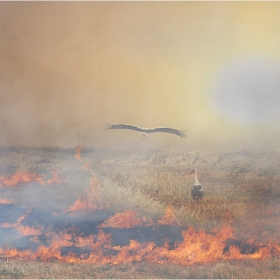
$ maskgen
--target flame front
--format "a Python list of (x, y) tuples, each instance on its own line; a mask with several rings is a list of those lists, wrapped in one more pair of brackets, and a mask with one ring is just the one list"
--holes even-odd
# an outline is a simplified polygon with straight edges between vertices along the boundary
[(159, 224), (164, 225), (171, 225), (175, 224), (179, 225), (180, 224), (175, 215), (172, 209), (172, 207), (173, 206), (169, 205), (166, 210), (164, 215), (161, 220), (158, 221)]
[(13, 202), (7, 199), (0, 199), (0, 204), (10, 204)]
[(152, 221), (150, 221), (145, 217), (144, 216), (141, 220), (134, 211), (128, 211), (128, 210), (121, 213), (117, 213), (104, 222), (100, 227), (103, 228), (109, 227), (116, 228), (131, 228), (149, 225), (153, 224), (152, 223)]
[(26, 225), (22, 225), (22, 221), (28, 216), (31, 211), (30, 209), (28, 212), (23, 215), (19, 217), (15, 223), (2, 223), (1, 226), (3, 228), (14, 228), (19, 232), (20, 232), (22, 236), (37, 236), (42, 234), (43, 226), (41, 226), (38, 228), (31, 227)]
[(9, 176), (5, 176), (1, 175), (0, 178), (0, 186), (11, 187), (17, 186), (18, 185), (24, 183), (36, 182), (42, 185), (44, 184), (44, 182), (41, 175), (38, 175), (34, 173), (30, 173), (26, 171), (23, 171), (19, 170), (14, 174)]
[(67, 212), (80, 212), (78, 211), (89, 212), (94, 211), (99, 208), (91, 202), (88, 197), (82, 197), (84, 198), (79, 197), (74, 204), (69, 208)]
[[(48, 261), (55, 260), (59, 261), (96, 264), (107, 263), (115, 265), (125, 262), (133, 262), (168, 263), (186, 265), (209, 263), (225, 260), (234, 260), (255, 259), (259, 260), (272, 255), (280, 255), (280, 248), (279, 244), (269, 244), (265, 245), (259, 244), (254, 244), (257, 248), (256, 252), (249, 254), (241, 253), (240, 249), (236, 246), (231, 246), (227, 252), (224, 252), (226, 241), (230, 238), (234, 238), (233, 233), (233, 229), (229, 227), (225, 227), (214, 234), (209, 234), (204, 231), (196, 231), (192, 228), (182, 232), (183, 242), (176, 244), (175, 249), (169, 249), (167, 243), (162, 246), (156, 246), (153, 242), (149, 242), (141, 244), (136, 240), (131, 240), (128, 246), (114, 246), (110, 235), (105, 234), (101, 229), (97, 235), (91, 235), (87, 237), (78, 236), (74, 236), (68, 233), (52, 234), (49, 246), (40, 246), (36, 251), (11, 249), (0, 249), (0, 254), (8, 258), (19, 257), (28, 260), (35, 260)], [(90, 252), (79, 254), (70, 252), (65, 255), (61, 253), (62, 248), (66, 248), (72, 246), (79, 248), (86, 248)]]
[[(123, 229), (146, 228), (150, 227), (154, 230), (161, 226), (178, 227), (179, 223), (173, 211), (171, 206), (168, 206), (162, 218), (157, 221), (152, 221), (145, 217), (139, 217), (133, 210), (126, 210), (121, 213), (117, 213), (105, 220), (96, 228), (97, 234), (92, 233), (87, 236), (76, 232), (76, 226), (67, 227), (62, 231), (57, 234), (52, 227), (44, 228), (44, 224), (35, 227), (21, 224), (29, 214), (31, 210), (29, 210), (23, 215), (19, 217), (15, 223), (1, 223), (1, 228), (14, 228), (23, 236), (29, 237), (30, 244), (34, 244), (32, 248), (37, 245), (37, 249), (33, 250), (19, 250), (15, 248), (0, 249), (0, 255), (9, 258), (15, 258), (19, 257), (28, 260), (55, 261), (97, 264), (108, 263), (114, 265), (126, 262), (145, 262), (162, 264), (167, 263), (186, 265), (209, 263), (225, 260), (261, 259), (275, 255), (280, 255), (280, 247), (278, 243), (260, 244), (251, 240), (246, 243), (255, 249), (249, 252), (242, 252), (242, 248), (236, 243), (227, 244), (229, 240), (235, 240), (232, 227), (226, 226), (220, 230), (213, 233), (208, 233), (202, 229), (197, 231), (191, 227), (186, 230), (181, 230), (182, 241), (175, 243), (173, 248), (169, 248), (167, 240), (160, 246), (153, 242), (148, 242), (141, 243), (137, 240), (133, 239), (129, 240), (128, 245), (115, 245), (114, 240), (110, 234), (104, 232), (107, 228)], [(61, 214), (71, 216), (74, 212), (77, 216), (82, 212), (87, 213), (102, 209), (106, 209), (110, 206), (102, 202), (100, 191), (101, 185), (94, 173), (93, 169), (89, 168), (92, 176), (90, 182), (90, 188), (85, 197), (80, 196), (74, 204), (66, 211)], [(52, 183), (54, 180), (47, 181), (43, 181), (40, 176), (31, 175), (31, 178), (45, 184)], [(12, 185), (16, 184), (20, 181), (13, 178), (7, 181), (6, 185)], [(53, 178), (62, 179), (53, 174)], [(56, 212), (56, 216), (60, 216), (61, 212)], [(45, 244), (41, 245), (41, 240), (45, 240)]]
[(66, 182), (66, 178), (62, 178), (64, 177), (58, 175), (55, 171), (52, 171), (52, 178), (48, 180), (44, 180), (42, 175), (39, 175), (35, 173), (31, 173), (27, 171), (23, 171), (19, 170), (15, 174), (6, 176), (2, 175), (0, 177), (0, 187), (13, 187), (17, 186), (21, 184), (33, 183), (33, 182), (37, 183), (41, 185), (48, 185), (58, 183), (62, 183)]

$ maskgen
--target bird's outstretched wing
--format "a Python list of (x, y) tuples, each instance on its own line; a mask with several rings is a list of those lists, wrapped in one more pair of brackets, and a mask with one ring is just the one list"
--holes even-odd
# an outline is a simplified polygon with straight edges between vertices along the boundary
[(162, 132), (174, 134), (183, 138), (186, 138), (187, 136), (185, 132), (187, 131), (185, 131), (174, 129), (167, 127), (158, 127), (160, 128), (147, 129), (146, 131), (147, 133)]
[(144, 132), (144, 129), (140, 128), (139, 127), (127, 124), (109, 125), (111, 124), (105, 123), (104, 125), (104, 129), (108, 130), (109, 129), (127, 129), (134, 130), (140, 132)]

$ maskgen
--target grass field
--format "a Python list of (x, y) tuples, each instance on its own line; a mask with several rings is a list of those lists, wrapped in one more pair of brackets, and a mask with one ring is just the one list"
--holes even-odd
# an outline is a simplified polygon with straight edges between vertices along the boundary
[[(278, 244), (275, 253), (260, 259), (245, 258), (241, 260), (231, 259), (198, 263), (186, 266), (173, 263), (147, 263), (143, 261), (125, 261), (114, 266), (109, 263), (66, 263), (59, 261), (41, 261), (27, 260), (21, 257), (9, 257), (0, 254), (0, 277), (5, 278), (248, 278), (279, 278), (280, 259), (278, 250), (280, 239), (280, 189), (280, 150), (248, 150), (212, 152), (173, 150), (154, 150), (142, 152), (133, 151), (123, 152), (105, 150), (83, 149), (75, 153), (75, 149), (45, 148), (1, 148), (0, 153), (0, 198), (25, 209), (38, 209), (51, 212), (60, 213), (74, 205), (78, 198), (85, 198), (93, 194), (88, 193), (92, 186), (92, 177), (96, 179), (96, 195), (91, 197), (92, 201), (112, 215), (128, 210), (134, 211), (140, 217), (146, 217), (147, 220), (158, 221), (165, 215), (167, 209), (172, 209), (175, 216), (174, 225), (186, 228), (193, 227), (196, 231), (203, 230), (209, 233), (221, 230), (225, 226), (232, 227), (235, 240), (247, 241), (251, 244)], [(194, 181), (192, 171), (195, 166), (198, 171), (198, 178), (204, 189), (204, 200), (194, 203), (189, 194)], [(10, 176), (20, 171), (36, 174), (31, 183), (22, 181), (12, 186), (15, 179)], [(8, 176), (10, 187), (4, 179)], [(91, 220), (90, 213), (87, 219)]]

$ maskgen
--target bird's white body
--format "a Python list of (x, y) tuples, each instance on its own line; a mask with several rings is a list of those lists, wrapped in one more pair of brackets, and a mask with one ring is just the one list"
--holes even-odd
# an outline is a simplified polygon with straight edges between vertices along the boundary
[[(195, 173), (194, 174), (195, 180), (194, 184), (195, 186), (199, 186), (200, 185), (201, 186), (200, 182), (198, 181), (197, 174), (197, 170), (195, 167)], [(201, 190), (202, 190), (202, 189), (201, 188)]]
[(203, 197), (203, 188), (197, 178), (197, 170), (195, 167), (194, 173), (194, 177), (195, 181), (193, 187), (191, 191), (191, 195), (193, 199), (197, 201), (198, 200), (202, 199)]

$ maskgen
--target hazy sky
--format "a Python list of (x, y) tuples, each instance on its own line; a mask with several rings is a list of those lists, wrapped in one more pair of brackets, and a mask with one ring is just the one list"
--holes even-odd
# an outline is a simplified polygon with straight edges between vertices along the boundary
[[(280, 42), (280, 2), (23, 2), (0, 2), (0, 145), (49, 146), (67, 147), (80, 145), (99, 147), (140, 147), (181, 148), (200, 150), (257, 147), (278, 147), (280, 139)], [(145, 127), (168, 126), (189, 131), (187, 140), (166, 134), (149, 135), (143, 142), (139, 133), (129, 131), (104, 131), (101, 126), (105, 122), (114, 124), (127, 123)]]

